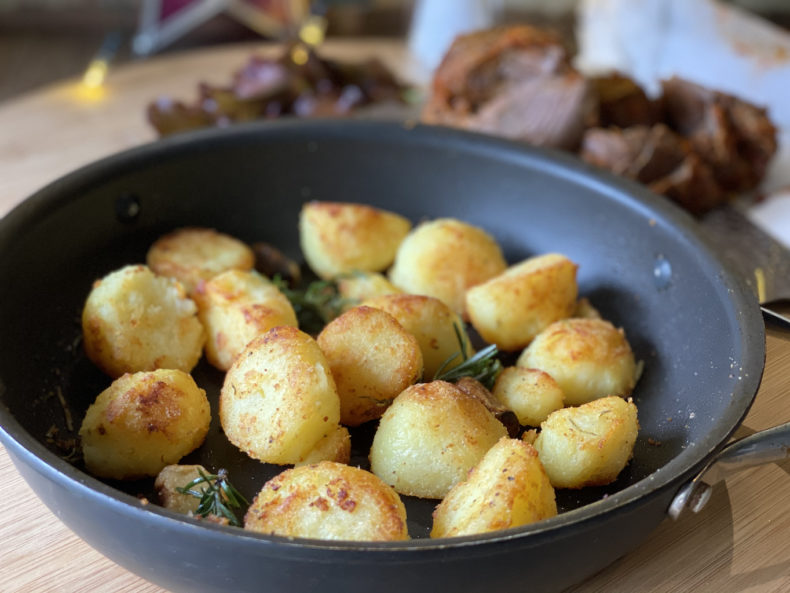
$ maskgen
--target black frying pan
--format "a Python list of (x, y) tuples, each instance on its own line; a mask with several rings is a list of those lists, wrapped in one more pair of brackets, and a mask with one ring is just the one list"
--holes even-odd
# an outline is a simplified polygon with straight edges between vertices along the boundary
[[(458, 131), (380, 123), (339, 121), (270, 123), (199, 132), (154, 143), (90, 165), (40, 191), (0, 221), (0, 438), (23, 476), (42, 499), (74, 531), (114, 561), (173, 591), (326, 591), (505, 590), (555, 591), (580, 581), (636, 546), (664, 517), (675, 492), (720, 449), (744, 417), (757, 390), (764, 362), (764, 328), (755, 297), (733, 278), (697, 235), (693, 221), (676, 207), (634, 185), (598, 173), (570, 157)], [(623, 327), (645, 370), (635, 393), (641, 428), (633, 460), (611, 487), (557, 493), (561, 515), (530, 526), (485, 535), (439, 540), (425, 539), (434, 502), (406, 499), (412, 541), (405, 543), (340, 543), (267, 537), (192, 520), (138, 500), (137, 494), (150, 495), (151, 483), (109, 484), (96, 480), (60, 457), (45, 435), (54, 424), (68, 436), (64, 410), (52, 394), (62, 390), (76, 430), (87, 406), (110, 382), (85, 359), (78, 342), (80, 310), (93, 280), (127, 263), (142, 262), (150, 243), (170, 229), (191, 225), (212, 227), (250, 242), (265, 240), (299, 258), (296, 219), (302, 203), (309, 199), (362, 202), (396, 211), (415, 220), (450, 215), (486, 228), (499, 240), (510, 262), (547, 251), (562, 252), (579, 264), (580, 291), (610, 320)], [(215, 420), (206, 445), (186, 460), (229, 469), (233, 483), (250, 498), (279, 468), (267, 467), (240, 454), (220, 433)], [(215, 403), (223, 375), (202, 362), (193, 374)], [(352, 437), (359, 454), (373, 430), (365, 426)]]

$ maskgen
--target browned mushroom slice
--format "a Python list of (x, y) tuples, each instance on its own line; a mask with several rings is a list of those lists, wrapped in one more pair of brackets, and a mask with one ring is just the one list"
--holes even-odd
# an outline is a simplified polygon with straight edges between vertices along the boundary
[(517, 417), (515, 413), (504, 406), (482, 383), (471, 377), (463, 377), (456, 382), (456, 386), (463, 392), (476, 398), (504, 425), (507, 430), (510, 437), (515, 438), (518, 434), (520, 430), (520, 425)]
[(278, 275), (287, 285), (292, 286), (299, 284), (301, 277), (301, 273), (299, 265), (271, 244), (264, 242), (256, 242), (250, 246), (255, 256), (255, 270), (269, 278), (273, 278)]

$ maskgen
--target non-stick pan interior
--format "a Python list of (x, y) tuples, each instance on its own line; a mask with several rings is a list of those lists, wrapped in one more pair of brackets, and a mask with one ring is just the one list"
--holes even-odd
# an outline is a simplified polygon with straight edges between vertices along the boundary
[[(568, 157), (447, 130), (376, 123), (325, 123), (257, 125), (194, 134), (144, 147), (88, 167), (43, 190), (0, 222), (0, 397), (6, 431), (22, 442), (31, 436), (54, 453), (48, 459), (67, 456), (85, 409), (110, 382), (82, 356), (79, 315), (92, 281), (124, 264), (143, 262), (149, 245), (160, 235), (182, 225), (209, 226), (250, 242), (268, 241), (298, 259), (297, 215), (306, 200), (359, 201), (400, 213), (415, 220), (453, 216), (483, 227), (498, 239), (511, 263), (539, 253), (561, 252), (579, 264), (580, 291), (613, 323), (622, 326), (645, 370), (635, 392), (641, 429), (633, 460), (612, 486), (558, 494), (563, 511), (607, 497), (637, 483), (634, 497), (689, 471), (725, 440), (746, 412), (758, 386), (764, 357), (763, 332), (757, 306), (694, 235), (692, 220), (662, 199), (598, 173)], [(234, 483), (250, 497), (278, 470), (249, 459), (229, 444), (219, 430), (214, 407), (214, 423), (207, 443), (187, 460), (229, 469)], [(407, 501), (412, 535), (426, 535), (434, 502)], [(202, 361), (193, 375), (215, 403), (223, 375)], [(356, 461), (364, 464), (364, 444), (376, 426), (366, 426), (355, 432)], [(113, 484), (133, 495), (150, 493), (150, 483)]]

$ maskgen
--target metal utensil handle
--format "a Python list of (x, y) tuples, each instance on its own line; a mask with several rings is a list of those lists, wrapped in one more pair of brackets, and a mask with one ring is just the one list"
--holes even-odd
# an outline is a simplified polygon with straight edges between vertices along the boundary
[(669, 507), (668, 515), (676, 520), (687, 507), (694, 512), (699, 512), (709, 500), (713, 484), (722, 480), (729, 475), (746, 468), (790, 458), (790, 423), (785, 423), (738, 440), (726, 446), (690, 481), (679, 490)]
[(790, 331), (790, 318), (774, 310), (768, 305), (765, 304), (760, 306), (766, 325), (770, 324), (774, 325)]

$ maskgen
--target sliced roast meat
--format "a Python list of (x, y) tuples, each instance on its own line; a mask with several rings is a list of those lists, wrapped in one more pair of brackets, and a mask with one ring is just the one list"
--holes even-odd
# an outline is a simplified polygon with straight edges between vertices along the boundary
[(552, 32), (526, 25), (516, 25), (463, 35), (456, 38), (434, 75), (430, 96), (423, 110), (421, 119), (425, 123), (453, 126), (526, 141), (535, 145), (575, 149), (580, 140), (586, 120), (593, 107), (589, 81), (572, 67), (561, 38)]

